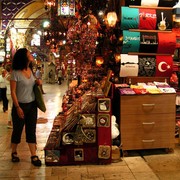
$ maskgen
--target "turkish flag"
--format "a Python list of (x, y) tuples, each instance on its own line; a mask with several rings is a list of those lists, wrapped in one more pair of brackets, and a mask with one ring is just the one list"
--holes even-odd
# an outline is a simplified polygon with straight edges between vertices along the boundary
[(170, 56), (156, 56), (156, 76), (163, 77), (171, 77), (173, 70), (173, 60), (172, 56), (168, 55)]

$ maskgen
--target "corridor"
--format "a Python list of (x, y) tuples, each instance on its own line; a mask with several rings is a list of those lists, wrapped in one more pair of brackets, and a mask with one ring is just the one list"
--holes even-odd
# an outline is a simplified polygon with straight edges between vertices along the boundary
[(37, 145), (37, 154), (42, 161), (42, 167), (35, 167), (31, 164), (30, 157), (30, 153), (23, 134), (22, 139), (20, 146), (19, 144), (18, 152), (20, 159), (20, 163), (11, 163), (11, 155), (10, 140), (12, 129), (7, 129), (7, 113), (2, 112), (2, 102), (0, 102), (0, 180), (70, 180), (159, 180), (176, 180), (180, 179), (180, 147), (178, 143), (177, 139), (175, 139), (176, 145), (175, 151), (167, 154), (165, 150), (161, 150), (133, 151), (128, 152), (128, 156), (121, 158), (121, 161), (114, 163), (106, 165), (98, 165), (56, 166), (46, 166), (44, 160), (44, 148), (48, 137), (51, 130), (53, 121), (55, 117), (61, 110), (62, 98), (65, 93), (67, 89), (67, 82), (64, 80), (62, 85), (54, 84), (44, 84), (43, 88), (46, 94), (43, 95), (45, 100), (47, 109), (46, 113), (38, 112), (37, 137), (38, 144)]

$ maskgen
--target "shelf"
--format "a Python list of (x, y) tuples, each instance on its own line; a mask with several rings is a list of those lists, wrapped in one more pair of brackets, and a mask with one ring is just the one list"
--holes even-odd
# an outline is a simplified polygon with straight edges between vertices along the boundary
[(158, 43), (148, 43), (150, 44), (146, 43), (142, 43), (141, 41), (140, 45), (147, 45), (151, 46), (158, 45)]
[(174, 54), (165, 54), (151, 53), (147, 53), (133, 52), (129, 52), (128, 55), (146, 55), (144, 56), (148, 55), (149, 56), (150, 55), (155, 56), (159, 55), (157, 56), (169, 56)]
[(128, 7), (133, 8), (142, 8), (146, 9), (144, 8), (149, 9), (160, 9), (167, 10), (171, 10), (174, 8), (170, 7), (160, 7), (146, 6), (135, 6), (131, 5)]
[(178, 66), (179, 68), (180, 66), (180, 62), (174, 62), (174, 65)]
[(127, 83), (131, 82), (131, 84), (137, 84), (139, 82), (144, 82), (144, 83), (156, 81), (161, 82), (165, 82), (169, 83), (170, 82), (170, 78), (168, 77), (153, 77), (155, 76), (151, 77), (145, 77), (141, 76), (137, 77), (131, 76), (129, 76), (125, 78), (125, 83)]
[(129, 29), (129, 31), (134, 32), (159, 32), (168, 33), (172, 33), (172, 30), (148, 30), (134, 29)]

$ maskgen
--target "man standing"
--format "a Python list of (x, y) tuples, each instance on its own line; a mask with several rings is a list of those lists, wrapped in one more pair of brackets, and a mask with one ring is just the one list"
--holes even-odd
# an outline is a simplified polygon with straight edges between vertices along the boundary
[(58, 84), (61, 85), (62, 81), (62, 71), (63, 70), (59, 69), (58, 74)]
[[(42, 76), (41, 67), (37, 67), (37, 69), (35, 73), (35, 77), (40, 80), (42, 81)], [(40, 86), (39, 84), (42, 94), (45, 94), (43, 89), (42, 84)]]
[(6, 79), (6, 70), (4, 69), (3, 68), (2, 73), (0, 76), (0, 85), (1, 97), (3, 104), (3, 112), (6, 112), (8, 109), (8, 101), (7, 96), (6, 92), (7, 94)]
[(54, 74), (52, 68), (49, 72), (48, 76), (49, 78), (49, 83), (52, 84), (54, 83)]

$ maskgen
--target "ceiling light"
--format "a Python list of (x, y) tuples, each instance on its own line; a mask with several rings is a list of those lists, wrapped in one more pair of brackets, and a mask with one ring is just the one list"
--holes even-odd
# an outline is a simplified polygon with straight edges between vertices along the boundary
[(50, 27), (50, 22), (47, 20), (43, 22), (43, 28), (47, 28)]

